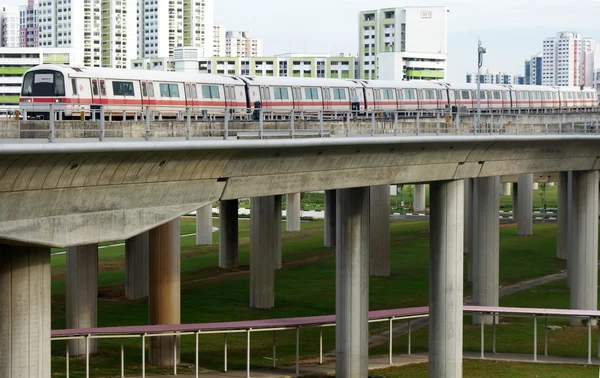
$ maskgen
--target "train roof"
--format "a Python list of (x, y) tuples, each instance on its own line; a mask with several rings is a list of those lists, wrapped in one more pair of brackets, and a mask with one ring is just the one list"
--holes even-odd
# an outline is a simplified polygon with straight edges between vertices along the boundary
[(272, 77), (264, 77), (240, 76), (251, 85), (283, 86), (293, 86), (326, 87), (362, 87), (362, 85), (349, 80), (321, 78), (306, 78)]
[(526, 85), (519, 85), (513, 84), (508, 86), (512, 89), (517, 90), (539, 91), (546, 92), (555, 92), (557, 91), (555, 87), (549, 86)]
[(424, 81), (420, 80), (404, 81), (382, 80), (355, 80), (355, 82), (359, 82), (363, 84), (367, 88), (406, 88), (425, 89), (440, 89), (444, 87), (444, 83), (440, 82)]
[(233, 84), (237, 82), (242, 85), (244, 83), (238, 78), (230, 76), (223, 76), (207, 74), (184, 72), (176, 72), (158, 71), (138, 69), (123, 69), (109, 68), (87, 67), (52, 65), (40, 65), (29, 69), (28, 71), (48, 70), (52, 70), (61, 72), (68, 77), (75, 78), (106, 78), (122, 80), (139, 80), (155, 82), (165, 81), (190, 82), (213, 84)]
[(582, 88), (578, 86), (562, 86), (558, 87), (552, 87), (559, 91), (563, 92), (564, 91), (576, 92), (577, 91), (589, 92), (590, 91), (594, 92), (596, 90), (595, 89), (587, 87)]
[[(477, 84), (473, 83), (463, 83), (461, 84), (447, 84), (449, 89), (460, 90), (477, 90)], [(504, 91), (508, 90), (508, 87), (503, 85), (497, 84), (481, 84), (481, 90), (499, 90)]]

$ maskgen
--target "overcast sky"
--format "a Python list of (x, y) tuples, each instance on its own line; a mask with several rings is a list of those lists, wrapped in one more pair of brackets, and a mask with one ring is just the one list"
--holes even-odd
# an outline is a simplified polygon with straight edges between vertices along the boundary
[(577, 31), (600, 42), (600, 0), (407, 0), (403, 1), (383, 0), (225, 0), (215, 0), (215, 22), (234, 30), (249, 30), (254, 36), (263, 40), (263, 53), (269, 55), (290, 52), (302, 52), (338, 54), (342, 52), (356, 55), (358, 48), (358, 12), (363, 10), (410, 5), (440, 5), (450, 7), (448, 30), (449, 34), (448, 81), (464, 82), (464, 73), (477, 70), (476, 51), (478, 34), (488, 52), (485, 58), (484, 68), (504, 71), (514, 74), (523, 74), (524, 60), (535, 53), (541, 52), (542, 42), (545, 37), (553, 36), (560, 31)]

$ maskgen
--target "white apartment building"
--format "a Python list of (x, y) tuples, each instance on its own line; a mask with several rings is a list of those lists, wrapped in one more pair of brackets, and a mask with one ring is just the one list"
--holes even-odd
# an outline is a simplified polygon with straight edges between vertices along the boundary
[(554, 37), (545, 39), (543, 43), (542, 60), (542, 84), (553, 86), (592, 86), (594, 78), (594, 63), (596, 52), (596, 43), (591, 39), (582, 37), (581, 33), (569, 32), (560, 32)]
[(262, 56), (262, 40), (252, 38), (248, 31), (226, 31), (226, 46), (225, 57), (239, 57), (243, 58), (254, 57)]
[(20, 43), (19, 34), (20, 36), (20, 12), (18, 6), (8, 5), (0, 5), (0, 46), (5, 47), (19, 47)]
[(226, 56), (226, 31), (224, 25), (214, 25), (213, 30), (213, 52), (212, 56), (219, 57)]
[(173, 57), (174, 48), (183, 46), (203, 48), (203, 55), (212, 55), (214, 46), (214, 23), (213, 19), (214, 7), (213, 0), (138, 0), (137, 17), (137, 52), (138, 58)]
[(445, 80), (448, 44), (447, 39), (448, 7), (415, 7), (391, 8), (359, 12), (359, 70), (361, 79), (384, 79), (399, 80), (432, 79)]
[(129, 67), (129, 61), (135, 57), (135, 0), (38, 0), (36, 12), (38, 31), (39, 47), (72, 47), (76, 49), (81, 49), (84, 53), (84, 64), (88, 66), (124, 68)]
[(499, 72), (487, 70), (479, 75), (476, 73), (466, 73), (466, 83), (476, 83), (480, 82), (483, 84), (498, 84), (513, 85), (511, 84), (519, 85), (526, 84), (525, 80), (525, 76), (521, 75), (514, 75), (504, 72)]

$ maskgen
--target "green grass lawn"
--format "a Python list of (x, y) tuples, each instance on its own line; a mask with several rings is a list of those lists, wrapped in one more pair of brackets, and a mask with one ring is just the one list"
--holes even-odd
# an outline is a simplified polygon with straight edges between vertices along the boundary
[[(463, 360), (463, 378), (536, 378), (540, 377), (547, 378), (583, 378), (590, 377), (597, 378), (600, 370), (596, 367), (578, 366), (567, 366), (536, 364), (518, 363), (511, 363), (491, 361)], [(414, 364), (411, 365), (380, 370), (370, 371), (370, 375), (382, 375), (388, 378), (428, 378), (428, 368), (427, 364)]]
[[(194, 323), (335, 314), (335, 250), (323, 247), (323, 221), (302, 222), (302, 233), (283, 233), (283, 254), (284, 269), (276, 272), (275, 310), (249, 310), (249, 221), (240, 219), (239, 269), (228, 271), (217, 268), (218, 246), (195, 246), (194, 236), (182, 239), (181, 292), (181, 323)], [(429, 238), (427, 222), (394, 221), (391, 225), (391, 278), (372, 278), (370, 285), (370, 310), (419, 306), (428, 304), (428, 248)], [(555, 259), (555, 224), (535, 224), (533, 237), (516, 237), (515, 225), (501, 228), (501, 242), (500, 277), (502, 283), (507, 284), (559, 272), (565, 265)], [(147, 324), (147, 300), (127, 301), (124, 297), (124, 250), (122, 246), (99, 250), (99, 271), (98, 326)], [(65, 328), (65, 255), (52, 256), (52, 329)], [(94, 357), (91, 365), (93, 376), (109, 376), (118, 374), (119, 360), (119, 340), (100, 340), (99, 355)], [(200, 338), (200, 360), (203, 367), (219, 370), (223, 365), (223, 335), (205, 335)], [(258, 333), (252, 335), (252, 368), (270, 366), (272, 333)], [(245, 369), (245, 335), (233, 335), (228, 337), (229, 369)], [(279, 365), (293, 364), (295, 355), (295, 331), (277, 332)], [(125, 340), (126, 374), (141, 374), (141, 340)], [(312, 358), (318, 355), (318, 329), (306, 329), (301, 332), (301, 358)], [(64, 342), (54, 342), (53, 347), (53, 372), (63, 374), (64, 364)], [(182, 338), (182, 362), (194, 363), (193, 335)], [(334, 328), (324, 330), (324, 351), (335, 349)], [(195, 218), (182, 219), (182, 235), (194, 232)], [(70, 368), (74, 377), (83, 370), (83, 361), (75, 360)], [(170, 370), (150, 369), (150, 374)], [(470, 294), (470, 287), (466, 285), (466, 294)], [(373, 325), (372, 332), (382, 326)], [(219, 226), (216, 218), (213, 225)]]

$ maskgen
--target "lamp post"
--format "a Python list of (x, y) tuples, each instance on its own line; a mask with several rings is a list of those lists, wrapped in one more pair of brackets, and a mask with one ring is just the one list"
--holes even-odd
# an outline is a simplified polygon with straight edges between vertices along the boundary
[(481, 68), (483, 64), (483, 56), (486, 52), (486, 49), (482, 47), (482, 42), (478, 39), (478, 66), (477, 89), (477, 118), (476, 127), (478, 132), (482, 131), (481, 130)]

